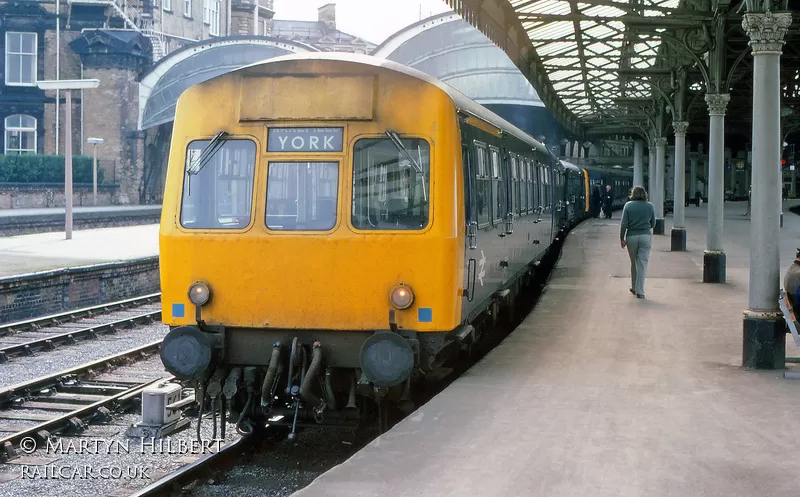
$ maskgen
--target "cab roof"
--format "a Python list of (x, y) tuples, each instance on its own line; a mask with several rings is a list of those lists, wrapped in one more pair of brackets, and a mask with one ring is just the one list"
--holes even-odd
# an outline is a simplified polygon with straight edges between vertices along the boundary
[(210, 81), (238, 72), (251, 73), (254, 68), (269, 69), (273, 66), (278, 66), (282, 63), (293, 61), (314, 60), (338, 61), (348, 63), (366, 65), (389, 70), (415, 78), (435, 86), (447, 94), (457, 108), (489, 123), (525, 142), (534, 149), (550, 156), (557, 163), (557, 158), (540, 142), (512, 124), (474, 101), (454, 88), (423, 72), (386, 59), (366, 55), (323, 52), (286, 55), (269, 59), (241, 67), (224, 75), (218, 76)]

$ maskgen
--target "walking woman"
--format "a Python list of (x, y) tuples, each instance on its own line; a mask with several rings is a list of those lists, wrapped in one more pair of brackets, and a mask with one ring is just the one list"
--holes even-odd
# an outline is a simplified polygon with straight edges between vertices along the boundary
[(651, 230), (655, 227), (655, 214), (653, 205), (649, 203), (647, 194), (643, 186), (636, 186), (632, 189), (629, 201), (624, 205), (620, 227), (620, 239), (623, 250), (627, 247), (631, 263), (631, 284), (630, 293), (635, 294), (638, 298), (645, 299), (644, 283), (652, 240)]

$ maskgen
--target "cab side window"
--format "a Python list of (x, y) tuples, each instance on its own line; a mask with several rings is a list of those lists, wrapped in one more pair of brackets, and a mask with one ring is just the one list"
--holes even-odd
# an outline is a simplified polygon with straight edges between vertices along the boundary
[(477, 215), (477, 221), (480, 227), (489, 225), (490, 221), (491, 191), (491, 181), (489, 173), (487, 150), (482, 144), (475, 144), (475, 152), (477, 167), (475, 173), (476, 187), (475, 204), (475, 208)]

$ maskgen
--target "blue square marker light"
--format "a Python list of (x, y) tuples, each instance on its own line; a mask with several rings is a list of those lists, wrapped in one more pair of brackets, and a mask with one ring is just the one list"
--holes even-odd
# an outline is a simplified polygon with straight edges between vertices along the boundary
[(172, 315), (175, 319), (176, 318), (184, 317), (184, 304), (172, 304)]
[(418, 321), (421, 322), (432, 322), (432, 308), (418, 308)]

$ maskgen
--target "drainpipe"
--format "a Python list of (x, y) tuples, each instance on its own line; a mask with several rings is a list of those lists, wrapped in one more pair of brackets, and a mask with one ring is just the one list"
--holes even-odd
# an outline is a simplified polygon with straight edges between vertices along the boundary
[[(61, 0), (56, 0), (56, 78), (57, 82), (60, 78), (60, 6)], [(55, 153), (57, 156), (59, 152), (60, 128), (60, 90), (56, 89), (55, 121)]]
[(231, 36), (231, 32), (232, 22), (231, 18), (232, 14), (232, 6), (231, 4), (233, 0), (227, 0), (227, 36)]
[(252, 34), (255, 36), (259, 35), (258, 34), (258, 0), (255, 0), (254, 11), (253, 16), (254, 14), (253, 23), (253, 30)]
[[(84, 155), (84, 91), (85, 90), (81, 89), (81, 95), (80, 118), (80, 136), (81, 140), (80, 151), (81, 155)], [(80, 68), (80, 76), (82, 80), (84, 77), (84, 67), (81, 61)]]

